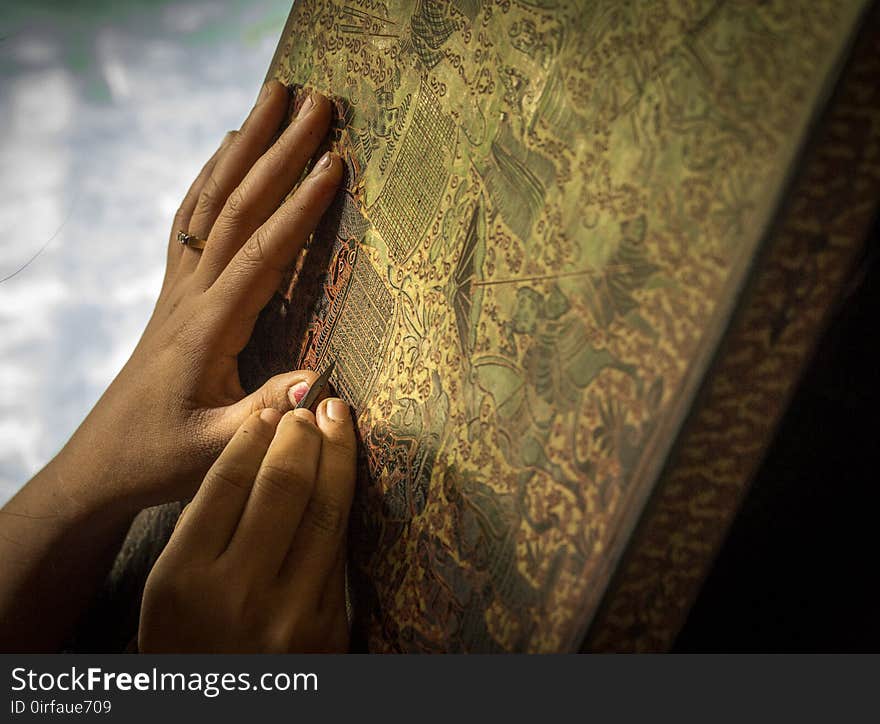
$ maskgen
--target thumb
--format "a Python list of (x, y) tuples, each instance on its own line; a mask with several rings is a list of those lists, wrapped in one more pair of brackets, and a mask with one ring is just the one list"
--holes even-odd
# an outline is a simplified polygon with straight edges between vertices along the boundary
[(241, 400), (218, 411), (218, 431), (226, 439), (230, 438), (242, 423), (253, 413), (262, 409), (271, 408), (283, 413), (292, 409), (305, 395), (318, 376), (315, 372), (308, 370), (297, 370), (272, 377), (258, 389)]

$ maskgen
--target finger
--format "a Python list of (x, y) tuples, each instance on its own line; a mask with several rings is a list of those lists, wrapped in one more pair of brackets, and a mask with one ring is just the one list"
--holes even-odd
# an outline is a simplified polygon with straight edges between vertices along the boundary
[(317, 164), (292, 196), (257, 230), (237, 253), (207, 293), (214, 297), (213, 306), (220, 311), (219, 316), (237, 320), (242, 326), (239, 337), (246, 341), (260, 312), (277, 289), (285, 272), (291, 266), (334, 197), (342, 177), (342, 161), (336, 154), (327, 153)]
[(176, 530), (181, 524), (190, 507), (190, 503), (187, 503), (183, 508), (180, 513), (175, 523), (173, 530)]
[(205, 289), (213, 283), (241, 246), (275, 211), (302, 176), (308, 162), (315, 153), (327, 132), (332, 116), (331, 104), (326, 98), (317, 94), (307, 96), (294, 120), (271, 147), (253, 166), (239, 185), (232, 191), (214, 225), (198, 267), (198, 273)]
[(303, 398), (318, 375), (310, 370), (298, 370), (275, 376), (254, 392), (236, 403), (217, 411), (216, 429), (219, 439), (228, 439), (234, 432), (253, 412), (266, 408), (272, 408), (282, 413), (289, 411)]
[(344, 538), (354, 490), (356, 469), (356, 445), (353, 425), (348, 405), (338, 398), (330, 398), (318, 406), (317, 421), (323, 437), (315, 486), (281, 574), (299, 595), (311, 598), (315, 607), (319, 605), (337, 560), (338, 552)]
[(183, 252), (183, 246), (177, 239), (177, 231), (186, 231), (189, 227), (191, 217), (200, 193), (207, 179), (214, 169), (217, 160), (230, 141), (234, 132), (229, 131), (226, 135), (218, 148), (204, 166), (189, 188), (182, 202), (175, 215), (168, 244), (165, 279), (163, 283), (163, 291), (177, 271), (178, 264)]
[(337, 551), (334, 564), (321, 599), (320, 607), (323, 612), (338, 614), (341, 610), (342, 615), (347, 617), (346, 600), (346, 567), (347, 553), (346, 536), (344, 536)]
[(232, 538), (245, 506), (259, 468), (281, 418), (281, 413), (271, 409), (266, 409), (252, 415), (241, 425), (209, 471), (174, 532), (168, 545), (212, 560), (222, 554)]
[(228, 554), (245, 563), (249, 572), (259, 580), (273, 580), (286, 557), (300, 521), (307, 506), (315, 483), (321, 450), (322, 436), (313, 414), (309, 410), (297, 409), (285, 414), (278, 426), (275, 437), (265, 456), (239, 524), (228, 549)]
[[(208, 239), (213, 225), (229, 196), (242, 180), (248, 171), (269, 146), (284, 116), (289, 101), (285, 86), (277, 80), (272, 80), (265, 85), (256, 104), (238, 132), (234, 137), (206, 180), (200, 192), (187, 229), (188, 233), (203, 239)], [(201, 255), (199, 251), (186, 246), (180, 265), (189, 271), (194, 269)]]

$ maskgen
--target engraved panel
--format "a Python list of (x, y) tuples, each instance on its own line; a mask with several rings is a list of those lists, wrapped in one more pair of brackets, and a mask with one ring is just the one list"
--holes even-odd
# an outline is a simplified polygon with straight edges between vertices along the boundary
[(574, 649), (596, 608), (723, 330), (749, 263), (766, 233), (788, 170), (864, 2), (737, 2), (506, 1), (353, 0), (344, 4), (298, 0), (271, 73), (290, 85), (312, 86), (335, 97), (343, 110), (335, 143), (353, 170), (346, 181), (346, 198), (372, 226), (333, 241), (330, 274), (301, 358), (312, 364), (337, 356), (339, 389), (355, 404), (364, 462), (352, 519), (352, 566), (357, 623), (373, 651), (552, 651)]

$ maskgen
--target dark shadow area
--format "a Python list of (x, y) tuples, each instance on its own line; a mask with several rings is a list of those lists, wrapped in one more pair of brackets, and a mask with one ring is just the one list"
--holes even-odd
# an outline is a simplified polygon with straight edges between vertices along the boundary
[(876, 593), (880, 499), (880, 365), (876, 342), (880, 325), (880, 219), (875, 224), (853, 286), (822, 339), (715, 564), (673, 649), (679, 652), (880, 652), (880, 622)]

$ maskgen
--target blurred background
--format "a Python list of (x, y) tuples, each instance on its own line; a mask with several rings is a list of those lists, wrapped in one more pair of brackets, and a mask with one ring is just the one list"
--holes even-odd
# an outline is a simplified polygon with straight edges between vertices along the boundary
[(193, 178), (228, 130), (239, 126), (256, 97), (291, 6), (291, 0), (132, 1), (94, 0), (1, 0), (0, 15), (0, 506), (59, 450), (130, 355), (151, 312), (162, 282), (166, 244), (175, 211)]

